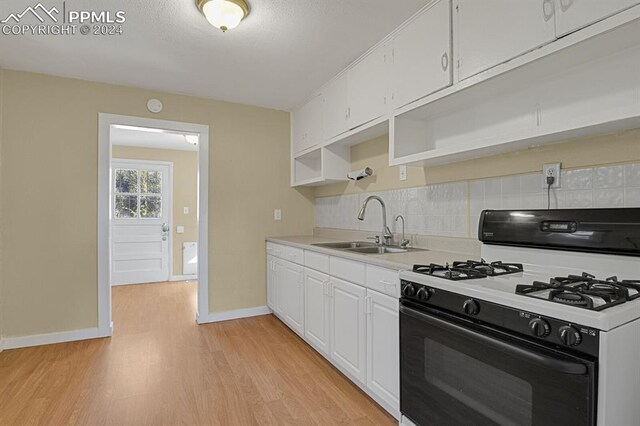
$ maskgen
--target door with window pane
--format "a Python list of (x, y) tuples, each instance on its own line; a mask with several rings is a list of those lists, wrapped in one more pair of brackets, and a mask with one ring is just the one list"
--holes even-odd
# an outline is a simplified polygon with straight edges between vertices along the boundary
[(170, 197), (171, 181), (171, 165), (167, 163), (114, 159), (112, 163), (111, 236), (112, 244), (111, 285), (133, 284), (168, 281), (169, 277), (169, 251), (171, 234), (170, 225), (171, 201)]

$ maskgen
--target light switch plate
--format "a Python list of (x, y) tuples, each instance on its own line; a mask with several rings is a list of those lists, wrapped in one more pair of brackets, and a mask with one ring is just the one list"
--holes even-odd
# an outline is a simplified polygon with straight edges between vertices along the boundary
[(280, 221), (282, 218), (282, 213), (281, 209), (275, 209), (274, 212), (274, 218), (276, 221)]
[(400, 165), (399, 168), (399, 177), (400, 181), (406, 181), (407, 179), (407, 166), (405, 165)]
[(179, 234), (184, 234), (185, 230), (184, 226), (177, 226), (176, 229), (176, 233)]
[(185, 206), (184, 208), (183, 206), (183, 214), (185, 215), (189, 214), (189, 207)]

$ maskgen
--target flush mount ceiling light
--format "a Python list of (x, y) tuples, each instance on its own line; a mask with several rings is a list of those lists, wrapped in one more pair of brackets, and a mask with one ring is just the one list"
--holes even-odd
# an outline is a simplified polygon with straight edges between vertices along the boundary
[(249, 14), (249, 7), (245, 0), (196, 0), (198, 7), (205, 16), (209, 23), (225, 32), (238, 26), (242, 20)]

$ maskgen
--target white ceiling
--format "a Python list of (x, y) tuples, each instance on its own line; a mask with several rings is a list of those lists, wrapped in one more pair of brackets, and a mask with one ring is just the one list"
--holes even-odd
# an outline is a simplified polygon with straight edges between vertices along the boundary
[(185, 135), (162, 131), (154, 132), (131, 129), (123, 129), (112, 126), (110, 130), (110, 138), (112, 145), (159, 149), (179, 150), (188, 151), (198, 151), (198, 147), (186, 141)]
[[(430, 0), (248, 0), (252, 11), (239, 27), (224, 34), (209, 24), (196, 7), (195, 0), (112, 0), (105, 2), (90, 0), (66, 0), (66, 10), (125, 10), (126, 16), (122, 36), (75, 35), (71, 36), (26, 36), (0, 35), (0, 67), (113, 83), (288, 110), (302, 102), (309, 95), (426, 4)], [(10, 14), (22, 12), (27, 6), (37, 4), (37, 0), (2, 0), (0, 4), (0, 22)], [(55, 6), (62, 12), (62, 0), (40, 0), (48, 8)], [(31, 16), (32, 24), (39, 23)]]

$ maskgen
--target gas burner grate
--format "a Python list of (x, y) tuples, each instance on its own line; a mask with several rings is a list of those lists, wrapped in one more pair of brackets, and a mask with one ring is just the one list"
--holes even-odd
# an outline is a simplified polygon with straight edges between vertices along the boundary
[(569, 275), (565, 277), (559, 277), (551, 278), (548, 283), (535, 281), (530, 285), (518, 285), (515, 293), (567, 305), (598, 311), (636, 299), (640, 296), (640, 280), (620, 280), (616, 277), (610, 277), (599, 281), (594, 275), (584, 272), (580, 275)]
[(456, 261), (451, 265), (448, 264), (444, 265), (433, 264), (427, 265), (414, 265), (413, 271), (418, 273), (453, 280), (463, 280), (485, 278), (489, 276), (496, 276), (520, 272), (522, 272), (523, 268), (522, 264), (512, 263), (505, 263), (498, 261), (489, 263), (482, 259), (478, 261), (469, 260), (465, 261)]
[(486, 277), (486, 274), (481, 271), (472, 268), (451, 266), (448, 264), (444, 265), (432, 264), (428, 265), (414, 265), (413, 271), (419, 273), (426, 275), (434, 276), (451, 280), (462, 280), (482, 278)]
[(487, 276), (496, 276), (522, 272), (524, 269), (522, 264), (518, 263), (507, 263), (500, 261), (496, 261), (489, 263), (482, 259), (479, 261), (470, 260), (464, 261), (455, 261), (453, 264), (454, 267), (462, 267), (480, 270)]

